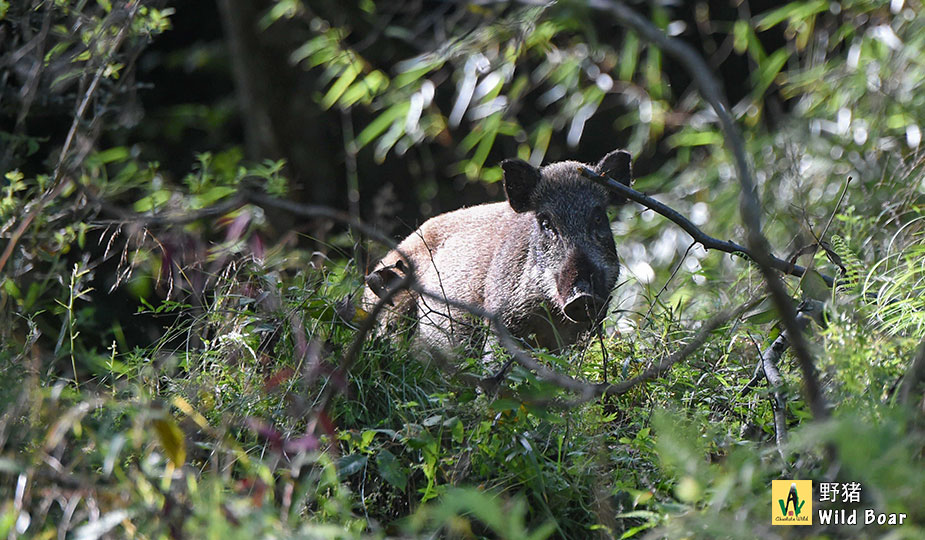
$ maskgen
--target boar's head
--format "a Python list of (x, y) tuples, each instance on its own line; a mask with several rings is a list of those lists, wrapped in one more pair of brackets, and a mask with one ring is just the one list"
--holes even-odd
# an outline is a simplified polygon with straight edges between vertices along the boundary
[[(538, 169), (521, 160), (507, 160), (502, 163), (505, 193), (514, 212), (530, 215), (528, 236), (527, 271), (539, 280), (546, 300), (553, 306), (558, 307), (566, 318), (574, 322), (599, 322), (604, 316), (611, 292), (619, 275), (619, 262), (606, 209), (609, 205), (622, 204), (625, 200), (608, 192), (605, 188), (581, 176), (578, 168), (583, 164), (572, 161), (554, 163)], [(627, 185), (631, 183), (630, 154), (621, 149), (607, 154), (593, 169)]]

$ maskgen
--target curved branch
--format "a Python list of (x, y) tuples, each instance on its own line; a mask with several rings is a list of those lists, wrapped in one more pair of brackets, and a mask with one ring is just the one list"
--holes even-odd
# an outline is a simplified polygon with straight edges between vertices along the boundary
[(725, 143), (733, 155), (741, 190), (740, 201), (740, 211), (747, 235), (747, 243), (753, 255), (754, 262), (759, 266), (773, 301), (781, 316), (781, 321), (790, 336), (792, 349), (801, 367), (807, 401), (816, 419), (828, 418), (828, 412), (817, 380), (815, 366), (807, 343), (799, 328), (791, 298), (775, 270), (768, 242), (761, 232), (761, 208), (759, 196), (751, 173), (744, 142), (724, 100), (723, 92), (704, 60), (693, 48), (679, 40), (668, 37), (665, 33), (623, 3), (615, 0), (591, 0), (591, 6), (610, 12), (620, 24), (633, 30), (671, 56), (678, 60), (691, 76), (701, 95), (717, 114), (724, 136)]
[(571, 407), (605, 395), (622, 395), (644, 382), (653, 380), (662, 375), (702, 346), (712, 332), (730, 320), (755, 307), (764, 297), (755, 298), (734, 309), (727, 309), (704, 322), (698, 333), (679, 350), (662, 359), (659, 363), (633, 378), (617, 383), (606, 383), (592, 384), (548, 368), (539, 362), (524, 350), (499, 318), (494, 314), (478, 306), (446, 298), (444, 295), (412, 285), (412, 289), (421, 294), (438, 300), (487, 320), (497, 335), (500, 343), (518, 364), (537, 373), (539, 378), (580, 395), (574, 401), (553, 403), (560, 407)]
[[(556, 404), (561, 407), (576, 405), (604, 395), (622, 395), (641, 383), (655, 379), (686, 358), (705, 343), (710, 333), (733, 318), (754, 307), (760, 299), (752, 300), (733, 310), (724, 311), (705, 322), (694, 338), (679, 350), (663, 359), (657, 364), (636, 377), (617, 383), (594, 384), (579, 380), (544, 366), (524, 350), (499, 318), (482, 307), (448, 298), (440, 292), (428, 290), (413, 282), (402, 282), (401, 286), (412, 290), (423, 296), (436, 299), (452, 307), (462, 309), (475, 316), (487, 320), (498, 337), (500, 343), (518, 364), (535, 372), (541, 379), (580, 395), (577, 399), (571, 402)], [(262, 206), (276, 208), (307, 217), (321, 217), (348, 223), (364, 234), (394, 249), (395, 243), (373, 228), (344, 212), (320, 205), (309, 205), (278, 199), (256, 192), (246, 192), (244, 196), (248, 201)], [(355, 341), (346, 358), (354, 358), (357, 352), (353, 349), (358, 346), (359, 341)], [(374, 321), (381, 310), (380, 302), (369, 318)], [(366, 336), (367, 328), (361, 335)]]
[[(679, 226), (706, 249), (712, 249), (732, 254), (741, 254), (754, 261), (756, 257), (751, 249), (732, 241), (722, 241), (706, 234), (688, 219), (672, 208), (646, 194), (633, 189), (609, 177), (598, 173), (582, 165), (579, 170), (583, 176), (599, 183), (608, 189), (624, 197), (640, 204), (662, 215)], [(806, 272), (806, 268), (767, 253), (772, 268), (800, 278)], [(820, 274), (827, 285), (832, 286), (836, 283), (834, 278)]]
[[(488, 321), (498, 337), (500, 343), (518, 364), (535, 372), (542, 379), (579, 395), (574, 401), (552, 403), (559, 407), (573, 406), (604, 395), (622, 395), (641, 383), (655, 379), (686, 358), (704, 344), (711, 333), (723, 324), (755, 306), (760, 299), (754, 299), (733, 310), (726, 310), (706, 321), (695, 336), (679, 350), (668, 356), (636, 377), (617, 383), (603, 383), (595, 384), (582, 381), (544, 366), (525, 351), (496, 314), (490, 312), (479, 306), (447, 298), (443, 293), (424, 289), (412, 279), (415, 270), (411, 267), (402, 280), (377, 302), (362, 324), (348, 351), (345, 355), (342, 369), (349, 367), (356, 360), (365, 337), (372, 329), (379, 315), (394, 295), (403, 290), (410, 289), (424, 296), (435, 299)], [(148, 225), (186, 223), (201, 218), (214, 216), (237, 208), (246, 203), (281, 210), (304, 217), (323, 218), (346, 223), (368, 237), (395, 250), (396, 246), (393, 241), (375, 229), (345, 212), (321, 205), (310, 205), (279, 199), (251, 190), (244, 189), (224, 203), (183, 216), (146, 216), (124, 212), (120, 214), (122, 222), (136, 220)], [(324, 398), (325, 405), (330, 398), (327, 393)]]

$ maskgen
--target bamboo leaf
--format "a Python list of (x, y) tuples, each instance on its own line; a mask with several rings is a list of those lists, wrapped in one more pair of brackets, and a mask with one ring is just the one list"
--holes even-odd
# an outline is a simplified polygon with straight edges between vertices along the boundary
[(754, 96), (762, 96), (780, 72), (790, 56), (790, 52), (782, 47), (773, 53), (763, 62), (759, 66), (758, 71), (754, 74), (755, 82)]
[(321, 101), (322, 108), (326, 110), (331, 108), (351, 85), (362, 70), (360, 62), (355, 60), (354, 62), (350, 63), (338, 78), (336, 82), (331, 86)]
[(406, 115), (409, 107), (409, 102), (401, 102), (390, 107), (364, 128), (357, 137), (355, 142), (357, 146), (357, 149), (361, 149), (379, 136), (394, 123), (397, 119)]
[(806, 18), (828, 9), (829, 3), (827, 0), (817, 0), (809, 2), (799, 1), (791, 2), (760, 17), (755, 26), (758, 31), (765, 31), (788, 19), (792, 21), (802, 20)]

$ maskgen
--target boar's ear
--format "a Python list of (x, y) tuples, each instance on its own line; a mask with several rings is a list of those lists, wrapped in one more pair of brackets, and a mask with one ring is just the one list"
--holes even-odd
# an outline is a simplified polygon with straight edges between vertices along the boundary
[[(596, 166), (597, 171), (601, 174), (606, 175), (627, 186), (632, 186), (632, 176), (631, 157), (630, 153), (624, 150), (614, 150), (602, 158)], [(627, 199), (610, 191), (610, 204), (617, 205), (625, 203)]]
[(541, 177), (539, 170), (524, 161), (517, 159), (509, 159), (503, 161), (501, 165), (503, 172), (504, 187), (507, 198), (511, 207), (518, 213), (528, 211), (532, 209), (531, 201), (533, 192)]

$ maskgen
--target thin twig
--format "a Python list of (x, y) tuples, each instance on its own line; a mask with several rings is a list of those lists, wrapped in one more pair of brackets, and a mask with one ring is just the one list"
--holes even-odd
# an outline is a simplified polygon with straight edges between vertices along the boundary
[[(106, 213), (118, 218), (111, 220), (95, 220), (94, 224), (107, 226), (129, 224), (145, 227), (181, 226), (190, 224), (205, 218), (223, 216), (247, 204), (249, 200), (248, 194), (240, 193), (212, 206), (190, 211), (149, 215), (131, 212), (106, 202), (100, 199), (88, 191), (83, 191), (92, 203), (97, 205)], [(84, 187), (80, 182), (74, 182), (76, 186)]]
[(646, 326), (643, 327), (643, 329), (647, 328), (649, 324), (649, 318), (662, 293), (666, 291), (669, 285), (680, 269), (691, 250), (696, 245), (696, 241), (689, 245), (684, 254), (680, 257), (676, 266), (662, 287), (652, 300), (646, 313), (643, 318), (646, 322)]
[(114, 39), (109, 52), (102, 60), (76, 112), (70, 128), (68, 132), (54, 171), (54, 181), (59, 182), (64, 163), (86, 109), (107, 67), (108, 62), (119, 48), (127, 35), (127, 31), (131, 26), (141, 4), (137, 1), (131, 8), (126, 17), (125, 21)]
[[(343, 146), (345, 157), (344, 162), (348, 188), (347, 198), (349, 213), (353, 219), (359, 221), (360, 217), (360, 197), (357, 161), (357, 146), (354, 140), (354, 132), (352, 115), (349, 108), (341, 112)], [(362, 243), (354, 237), (354, 261), (359, 269), (366, 268), (365, 262), (366, 256)]]
[[(852, 181), (852, 177), (848, 176), (843, 187), (841, 194), (825, 226), (819, 236), (815, 238), (816, 241), (811, 251), (811, 255), (807, 264), (807, 271), (813, 269), (816, 254), (821, 246), (824, 239), (844, 199), (851, 181)], [(805, 276), (805, 272), (796, 288), (799, 290)], [(833, 284), (826, 282), (831, 287)]]
[[(339, 368), (342, 373), (347, 373), (356, 361), (367, 337), (377, 323), (378, 318), (384, 309), (390, 305), (395, 296), (411, 287), (415, 282), (413, 272), (407, 272), (401, 279), (388, 289), (378, 300), (360, 324), (352, 342), (341, 362)], [(335, 386), (330, 384), (325, 386), (323, 393), (316, 401), (316, 411), (322, 411), (326, 409), (334, 395)]]
[[(756, 364), (751, 377), (737, 394), (733, 402), (739, 402), (744, 397), (749, 394), (763, 377), (763, 373), (762, 364), (759, 358), (759, 360)], [(752, 341), (758, 355), (760, 358), (761, 354), (761, 351), (754, 339), (750, 336), (749, 336)]]
[[(396, 248), (396, 243), (375, 228), (358, 219), (354, 219), (349, 213), (322, 205), (301, 204), (290, 200), (284, 200), (251, 190), (247, 190), (243, 192), (247, 201), (262, 207), (268, 207), (289, 212), (306, 217), (330, 219), (346, 224), (368, 237), (392, 249)], [(412, 261), (405, 257), (407, 263)]]
[(703, 323), (701, 329), (684, 347), (663, 359), (657, 364), (636, 377), (619, 383), (605, 383), (593, 384), (582, 381), (548, 368), (536, 360), (523, 349), (498, 317), (478, 306), (439, 297), (432, 292), (415, 288), (416, 291), (429, 296), (435, 296), (451, 305), (488, 320), (499, 339), (500, 344), (511, 354), (514, 361), (524, 367), (537, 373), (539, 378), (580, 395), (576, 400), (557, 404), (563, 407), (571, 407), (603, 395), (622, 395), (641, 383), (655, 379), (663, 374), (676, 364), (686, 358), (704, 344), (711, 333), (725, 323), (757, 305), (761, 298), (754, 299), (733, 310), (725, 310)]
[(0, 272), (2, 272), (15, 247), (22, 235), (31, 224), (34, 219), (62, 190), (62, 173), (64, 164), (86, 108), (95, 92), (107, 66), (108, 61), (117, 51), (126, 37), (129, 30), (142, 3), (136, 1), (130, 10), (122, 26), (114, 39), (109, 52), (102, 61), (95, 74), (93, 79), (76, 111), (54, 170), (53, 180), (48, 190), (44, 193), (30, 213), (25, 216), (5, 247), (0, 259)]

